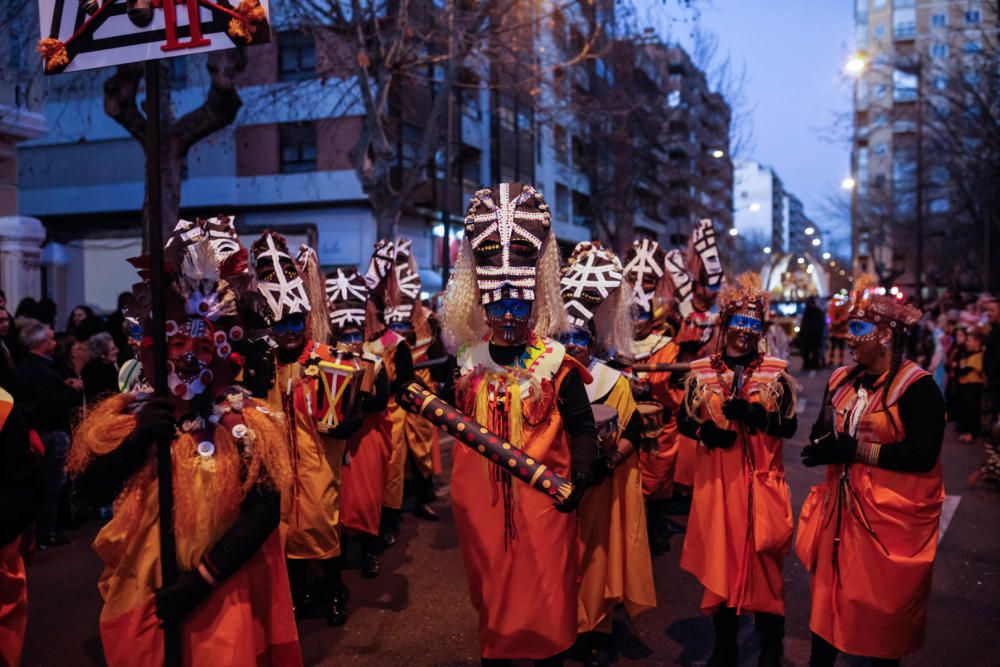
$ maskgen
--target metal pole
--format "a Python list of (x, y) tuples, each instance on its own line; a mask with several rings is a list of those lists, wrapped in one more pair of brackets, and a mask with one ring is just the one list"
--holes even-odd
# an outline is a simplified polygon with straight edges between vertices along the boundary
[[(146, 131), (146, 155), (148, 215), (148, 250), (151, 261), (150, 277), (152, 315), (151, 332), (154, 348), (153, 382), (155, 394), (160, 397), (167, 397), (167, 377), (164, 310), (163, 306), (164, 276), (161, 165), (161, 152), (160, 65), (158, 61), (147, 61), (145, 65), (147, 126)], [(162, 586), (167, 586), (175, 581), (178, 573), (173, 517), (172, 469), (171, 442), (157, 442), (156, 458), (159, 513), (159, 531)], [(179, 667), (181, 660), (180, 624), (163, 622), (164, 637), (164, 664), (169, 667)]]
[(454, 87), (451, 74), (454, 68), (453, 57), (454, 12), (455, 8), (453, 0), (450, 0), (448, 8), (448, 57), (444, 84), (448, 86), (447, 93), (445, 155), (444, 178), (442, 192), (443, 201), (441, 211), (444, 235), (442, 245), (442, 292), (446, 286), (450, 276), (450, 251), (451, 179), (453, 116), (453, 91)]
[(923, 79), (922, 61), (918, 59), (916, 68), (917, 86), (917, 105), (916, 109), (917, 117), (916, 176), (916, 276), (917, 305), (922, 308), (924, 302), (923, 295), (923, 237), (924, 233), (923, 189)]

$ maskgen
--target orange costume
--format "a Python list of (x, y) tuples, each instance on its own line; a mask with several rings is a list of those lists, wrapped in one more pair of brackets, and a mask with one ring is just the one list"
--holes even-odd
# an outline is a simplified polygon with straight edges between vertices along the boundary
[[(734, 374), (717, 356), (692, 362), (686, 409), (696, 422), (714, 422), (718, 427), (737, 431), (736, 445), (727, 449), (699, 447), (697, 453), (692, 504), (680, 566), (695, 575), (705, 588), (700, 608), (709, 614), (722, 607), (780, 615), (784, 614), (782, 556), (791, 549), (792, 517), (789, 492), (784, 476), (781, 439), (759, 430), (752, 432), (742, 424), (727, 420), (722, 411), (723, 402), (730, 400)], [(760, 404), (770, 413), (781, 411), (787, 415), (794, 415), (794, 401), (790, 400), (785, 361), (770, 357), (758, 357), (739, 395), (752, 404)]]
[[(441, 471), (439, 436), (438, 431), (426, 420), (403, 409), (393, 399), (389, 402), (391, 406), (392, 432), (393, 443), (399, 442), (403, 443), (401, 458), (405, 467), (408, 452), (415, 468), (415, 474), (428, 478)], [(426, 322), (416, 329), (416, 343), (412, 350), (414, 364), (428, 360), (431, 340), (430, 326)], [(415, 379), (427, 387), (434, 387), (434, 382), (429, 368), (415, 370)], [(403, 486), (399, 484), (400, 494)]]
[[(482, 657), (496, 659), (544, 659), (571, 647), (577, 636), (577, 600), (579, 576), (577, 521), (574, 516), (557, 511), (550, 498), (522, 483), (466, 447), (454, 448), (451, 490), (455, 519), (472, 601), (479, 614), (479, 640)], [(570, 449), (556, 399), (566, 375), (575, 368), (589, 381), (586, 370), (566, 354), (560, 343), (533, 334), (515, 367), (500, 366), (493, 361), (486, 341), (464, 347), (457, 353), (462, 375), (456, 388), (457, 406), (487, 428), (564, 477), (570, 477)]]
[[(810, 630), (838, 650), (861, 656), (894, 659), (914, 653), (923, 642), (944, 491), (939, 458), (928, 472), (898, 472), (863, 463), (828, 465), (825, 482), (812, 488), (800, 515), (795, 551), (812, 576), (812, 606)], [(848, 376), (853, 367), (838, 368), (829, 379), (828, 390), (837, 425), (856, 420), (858, 442), (878, 443), (884, 453), (906, 438), (906, 425), (900, 415), (899, 402), (907, 391), (928, 374), (910, 361), (903, 361), (890, 387), (885, 387), (886, 375), (881, 376), (871, 391), (858, 389)]]
[[(254, 484), (282, 488), (290, 483), (290, 466), (285, 445), (287, 438), (280, 420), (262, 404), (235, 391), (221, 405), (227, 410), (216, 428), (187, 421), (171, 448), (174, 464), (175, 525), (178, 565), (182, 571), (194, 571), (235, 520), (246, 494)], [(130, 477), (115, 502), (115, 515), (100, 531), (92, 545), (106, 566), (98, 584), (104, 602), (100, 620), (101, 637), (108, 665), (154, 665), (163, 663), (163, 634), (155, 612), (154, 593), (161, 585), (158, 492), (154, 456), (150, 456)], [(280, 533), (276, 529), (250, 559), (214, 589), (182, 622), (182, 661), (186, 665), (256, 664), (297, 665), (301, 662)], [(112, 453), (135, 427), (136, 417), (129, 410), (136, 396), (123, 393), (95, 406), (75, 433), (68, 466), (75, 475), (84, 472), (95, 458)]]
[[(649, 385), (652, 399), (662, 404), (668, 412), (664, 427), (657, 440), (656, 448), (651, 451), (640, 451), (639, 456), (644, 496), (655, 499), (668, 499), (672, 493), (678, 454), (677, 410), (684, 390), (671, 387), (671, 373), (637, 373)], [(633, 343), (633, 357), (637, 362), (645, 364), (672, 363), (676, 361), (679, 349), (669, 336), (659, 333), (654, 333), (644, 339)]]
[[(639, 462), (636, 456), (630, 456), (613, 469), (611, 477), (587, 492), (579, 506), (580, 539), (582, 547), (583, 576), (581, 581), (578, 611), (578, 632), (583, 633), (601, 628), (610, 633), (613, 609), (618, 604), (623, 604), (631, 619), (655, 607), (656, 600), (646, 522)], [(590, 401), (614, 408), (618, 413), (619, 437), (636, 413), (637, 409), (628, 380), (620, 373), (599, 362), (590, 368), (593, 381), (586, 387)]]

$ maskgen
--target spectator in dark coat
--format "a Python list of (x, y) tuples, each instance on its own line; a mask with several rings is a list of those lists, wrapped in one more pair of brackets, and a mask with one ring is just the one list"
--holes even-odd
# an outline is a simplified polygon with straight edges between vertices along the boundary
[(125, 311), (132, 305), (134, 298), (130, 292), (122, 292), (118, 297), (116, 310), (107, 317), (107, 327), (118, 350), (117, 363), (120, 365), (132, 357), (132, 352), (128, 342), (128, 334), (126, 327)]
[(90, 359), (83, 368), (82, 377), (87, 404), (92, 405), (101, 399), (118, 392), (118, 375), (117, 360), (118, 350), (110, 333), (103, 332), (92, 335), (88, 341), (90, 353)]
[(823, 335), (825, 327), (825, 312), (817, 305), (814, 297), (810, 297), (807, 301), (800, 325), (800, 330), (798, 336), (803, 357), (802, 369), (811, 370), (820, 368), (821, 351)]
[(986, 343), (984, 354), (984, 370), (986, 377), (985, 391), (987, 404), (991, 427), (1000, 411), (1000, 304), (995, 298), (985, 303), (990, 328)]
[(70, 425), (76, 410), (83, 403), (82, 382), (78, 379), (65, 379), (57, 372), (53, 358), (55, 350), (55, 338), (51, 327), (36, 321), (28, 321), (20, 331), (21, 343), (28, 352), (17, 368), (18, 401), (29, 427), (37, 432), (45, 449), (42, 465), (43, 481), (43, 494), (38, 518), (39, 546), (44, 547), (66, 544), (68, 540), (58, 532), (58, 519), (60, 498), (65, 481), (65, 461), (69, 446)]

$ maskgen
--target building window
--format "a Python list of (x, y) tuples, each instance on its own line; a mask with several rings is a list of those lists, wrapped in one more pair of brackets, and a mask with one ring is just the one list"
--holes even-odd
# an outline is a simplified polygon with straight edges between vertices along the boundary
[(517, 121), (516, 116), (513, 110), (513, 100), (509, 97), (505, 95), (501, 95), (496, 113), (498, 118), (501, 129), (510, 132), (515, 132), (517, 127), (516, 123)]
[(875, 26), (873, 33), (876, 39), (883, 39), (886, 35), (886, 26), (883, 24), (879, 24)]
[(279, 81), (294, 81), (301, 80), (311, 77), (315, 74), (316, 62), (315, 42), (311, 36), (298, 31), (289, 31), (280, 34), (278, 40), (279, 64)]
[(883, 142), (874, 145), (872, 151), (875, 156), (885, 156), (888, 152), (888, 144)]
[(863, 22), (859, 22), (856, 26), (855, 36), (856, 46), (857, 50), (865, 50), (868, 44), (867, 33), (867, 23)]
[(9, 47), (8, 58), (9, 67), (14, 70), (23, 70), (26, 64), (25, 55), (26, 50), (24, 42), (24, 33), (22, 16), (23, 11), (12, 8), (13, 15), (9, 17), (8, 30), (8, 43)]
[(886, 0), (874, 0), (873, 3), (873, 8), (877, 10), (878, 9), (880, 9), (885, 8), (887, 3)]
[(916, 101), (918, 94), (918, 76), (914, 73), (910, 73), (897, 69), (893, 71), (893, 100), (897, 102), (903, 102)]
[(906, 8), (915, 7), (915, 0), (894, 0), (893, 7), (897, 9), (900, 8)]
[(668, 93), (667, 97), (667, 101), (668, 107), (673, 108), (680, 106), (681, 102), (681, 94), (679, 90), (673, 90)]
[(570, 218), (570, 210), (571, 206), (570, 193), (569, 189), (564, 185), (556, 183), (556, 207), (555, 216), (557, 221), (564, 222), (568, 222)]
[(931, 19), (931, 23), (932, 27), (947, 27), (947, 14), (932, 14)]
[(950, 207), (950, 200), (946, 197), (942, 197), (940, 198), (932, 199), (929, 204), (930, 213), (945, 213), (949, 211)]
[(875, 175), (874, 182), (874, 187), (879, 188), (884, 187), (885, 181), (885, 174), (880, 173)]
[(562, 126), (556, 125), (553, 132), (554, 140), (554, 145), (557, 161), (562, 164), (568, 164), (569, 148), (568, 134), (566, 128)]
[(964, 19), (967, 24), (976, 24), (980, 23), (981, 19), (981, 12), (978, 10), (970, 10), (964, 12)]
[(931, 44), (930, 49), (930, 54), (932, 58), (948, 58), (948, 44), (941, 42), (936, 42)]
[(935, 75), (932, 81), (932, 84), (935, 89), (941, 91), (946, 90), (948, 85), (948, 77), (945, 75)]
[(573, 164), (578, 166), (586, 163), (586, 150), (584, 146), (584, 142), (577, 136), (572, 136), (571, 143)]
[(887, 84), (875, 84), (874, 87), (873, 94), (876, 99), (881, 99), (885, 97), (888, 91), (888, 88)]
[(931, 170), (931, 181), (938, 184), (943, 184), (947, 183), (949, 176), (948, 167), (941, 165), (936, 165)]
[(910, 39), (916, 36), (916, 13), (915, 9), (898, 9), (894, 11), (893, 21), (894, 39)]
[(979, 41), (973, 40), (969, 40), (964, 44), (963, 52), (968, 55), (981, 53), (982, 49), (982, 45)]
[(519, 111), (517, 115), (517, 129), (523, 131), (530, 131), (532, 128), (531, 115), (529, 111)]
[(316, 171), (317, 165), (316, 129), (314, 123), (308, 122), (301, 123), (290, 123), (279, 125), (280, 173), (298, 173)]

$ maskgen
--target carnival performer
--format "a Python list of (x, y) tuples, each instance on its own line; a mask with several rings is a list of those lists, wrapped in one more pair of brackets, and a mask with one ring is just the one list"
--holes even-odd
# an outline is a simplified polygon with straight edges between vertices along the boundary
[[(328, 336), (328, 319), (324, 305), (312, 306), (313, 300), (325, 305), (325, 296), (315, 251), (304, 247), (300, 256), (303, 266), (291, 257), (284, 236), (267, 230), (253, 243), (257, 292), (263, 300), (263, 314), (271, 329), (269, 337), (273, 347), (273, 372), (266, 381), (257, 376), (257, 384), (267, 387), (267, 402), (274, 413), (284, 415), (288, 433), (286, 444), (292, 458), (292, 479), (284, 498), (283, 519), (287, 523), (286, 552), (297, 612), (301, 615), (318, 601), (323, 608), (329, 625), (340, 626), (347, 622), (347, 594), (341, 577), (342, 563), (340, 536), (340, 468), (345, 442), (330, 433), (320, 433), (318, 406), (316, 402), (317, 377), (306, 372), (312, 357), (323, 357)], [(318, 599), (311, 594), (309, 583), (309, 562), (319, 563), (323, 584)]]
[[(634, 333), (630, 357), (631, 364), (670, 364), (676, 361), (679, 349), (672, 339), (673, 331), (667, 321), (670, 303), (671, 285), (665, 270), (665, 253), (655, 240), (641, 239), (633, 242), (626, 255), (625, 276), (633, 290), (633, 305), (631, 309)], [(683, 395), (683, 388), (672, 384), (673, 373), (667, 372), (634, 372), (638, 381), (633, 384), (636, 400), (660, 405), (662, 427), (653, 445), (643, 448), (639, 455), (643, 490), (646, 500), (651, 546), (657, 551), (668, 551), (670, 533), (666, 512), (666, 506), (673, 492), (674, 469), (677, 457), (677, 410)]]
[[(562, 293), (571, 329), (559, 339), (568, 352), (590, 372), (593, 381), (587, 385), (588, 398), (592, 405), (608, 406), (616, 417), (607, 441), (600, 441), (601, 448), (594, 470), (594, 484), (582, 500), (578, 510), (583, 566), (577, 616), (578, 632), (585, 636), (589, 651), (586, 664), (590, 666), (608, 665), (614, 607), (621, 603), (632, 618), (656, 606), (656, 602), (638, 457), (634, 455), (641, 439), (642, 423), (627, 377), (596, 358), (616, 349), (627, 349), (631, 341), (630, 321), (631, 291), (627, 286), (622, 290), (623, 270), (617, 255), (595, 243), (580, 243), (574, 252), (561, 280)], [(610, 425), (598, 424), (599, 433), (604, 433)]]
[(443, 325), (447, 343), (457, 349), (461, 375), (455, 388), (458, 407), (481, 425), (575, 484), (572, 494), (559, 505), (465, 446), (454, 450), (451, 489), (455, 520), (473, 604), (479, 615), (479, 644), (484, 665), (506, 664), (513, 659), (549, 660), (569, 648), (577, 636), (578, 574), (577, 523), (574, 512), (590, 479), (596, 452), (596, 430), (585, 386), (590, 374), (548, 335), (562, 334), (567, 325), (559, 287), (559, 256), (551, 226), (551, 215), (542, 195), (529, 185), (503, 183), (495, 189), (481, 189), (470, 199), (462, 247), (445, 296)]
[(846, 295), (834, 295), (829, 301), (827, 314), (828, 324), (829, 349), (827, 363), (830, 367), (838, 367), (843, 365), (848, 329), (848, 319), (850, 308), (850, 301)]
[(19, 665), (28, 621), (28, 599), (26, 571), (20, 550), (21, 538), (35, 516), (41, 493), (41, 479), (39, 461), (31, 446), (28, 425), (7, 388), (0, 386), (0, 664)]
[[(399, 294), (398, 305), (386, 306), (384, 317), (388, 329), (403, 337), (410, 350), (413, 364), (430, 361), (432, 349), (436, 354), (435, 359), (445, 358), (445, 353), (431, 326), (430, 313), (423, 305), (420, 298), (421, 282), (408, 240), (397, 240), (395, 270)], [(416, 496), (415, 515), (428, 521), (437, 521), (439, 516), (431, 505), (435, 498), (433, 476), (441, 471), (440, 449), (437, 429), (426, 420), (405, 410), (392, 400), (395, 407), (391, 409), (393, 442), (403, 442), (400, 459)], [(430, 367), (414, 371), (414, 377), (427, 387), (434, 388), (434, 381)], [(403, 486), (400, 481), (391, 489), (394, 502)]]
[[(253, 664), (302, 665), (279, 529), (281, 489), (290, 484), (291, 470), (283, 421), (233, 382), (239, 370), (231, 345), (245, 334), (237, 313), (237, 300), (247, 281), (247, 252), (242, 248), (223, 260), (197, 226), (177, 230), (164, 261), (168, 270), (163, 294), (167, 343), (168, 400), (137, 392), (114, 395), (92, 408), (75, 433), (67, 467), (81, 492), (97, 506), (115, 501), (114, 517), (98, 533), (93, 546), (105, 564), (99, 587), (104, 600), (100, 628), (106, 661), (111, 665), (162, 665), (164, 635), (157, 619), (181, 624), (182, 660), (185, 665)], [(168, 586), (160, 586), (159, 504), (154, 448), (170, 445), (173, 462), (174, 528), (180, 576)], [(144, 332), (140, 349), (145, 377), (155, 381), (149, 310), (150, 286), (146, 281), (133, 288)], [(148, 280), (145, 257), (133, 261)]]
[(783, 652), (784, 620), (782, 558), (790, 549), (793, 529), (789, 490), (783, 468), (783, 439), (793, 436), (796, 429), (795, 382), (787, 373), (787, 362), (761, 354), (759, 347), (768, 311), (768, 294), (761, 290), (759, 274), (747, 272), (738, 277), (735, 285), (725, 287), (720, 295), (722, 352), (692, 362), (681, 423), (682, 430), (703, 445), (696, 453), (692, 503), (680, 566), (694, 575), (705, 588), (701, 603), (703, 613), (712, 614), (715, 636), (710, 666), (737, 665), (737, 639), (739, 614), (755, 612), (755, 626), (760, 639), (759, 665), (778, 666)]
[[(390, 421), (391, 456), (386, 464), (380, 532), (382, 545), (388, 547), (394, 544), (400, 531), (408, 450), (404, 429), (396, 425), (395, 418), (402, 419), (396, 399), (397, 394), (414, 379), (412, 352), (405, 338), (387, 326), (386, 317), (388, 310), (401, 304), (404, 298), (400, 288), (401, 267), (410, 263), (410, 242), (406, 240), (393, 241), (380, 240), (376, 245), (365, 276), (370, 295), (367, 307), (366, 338), (364, 348), (367, 353), (380, 359), (390, 381), (387, 410)], [(368, 555), (366, 561), (377, 566), (367, 574), (376, 577), (378, 573), (377, 560)]]
[(379, 536), (388, 465), (392, 452), (391, 430), (392, 424), (388, 410), (391, 386), (384, 358), (372, 352), (366, 335), (373, 320), (368, 303), (370, 295), (365, 278), (351, 267), (329, 273), (326, 282), (327, 304), (333, 344), (357, 355), (363, 360), (365, 375), (355, 413), (358, 423), (349, 426), (341, 488), (342, 498), (341, 514), (343, 526), (359, 535), (362, 554), (362, 575), (368, 578), (378, 577), (381, 569)]
[[(666, 253), (666, 270), (673, 286), (673, 308), (669, 316), (676, 332), (673, 339), (678, 349), (675, 360), (679, 363), (687, 363), (706, 356), (714, 349), (718, 316), (716, 302), (723, 275), (713, 223), (708, 219), (702, 219), (695, 225), (686, 253), (674, 248)], [(697, 441), (678, 431), (676, 448), (677, 452), (673, 477), (675, 493), (689, 498), (693, 485)], [(687, 375), (681, 371), (671, 374), (671, 386), (682, 391)]]
[(821, 414), (801, 455), (806, 466), (827, 465), (825, 483), (814, 487), (805, 502), (799, 520), (795, 551), (811, 575), (812, 666), (833, 666), (838, 652), (870, 657), (873, 665), (898, 665), (901, 658), (917, 651), (923, 643), (944, 492), (939, 458), (945, 426), (944, 401), (931, 375), (903, 357), (907, 336), (922, 315), (919, 310), (890, 296), (877, 293), (871, 281), (859, 279), (850, 309), (847, 340), (856, 363), (835, 370), (829, 380)]

